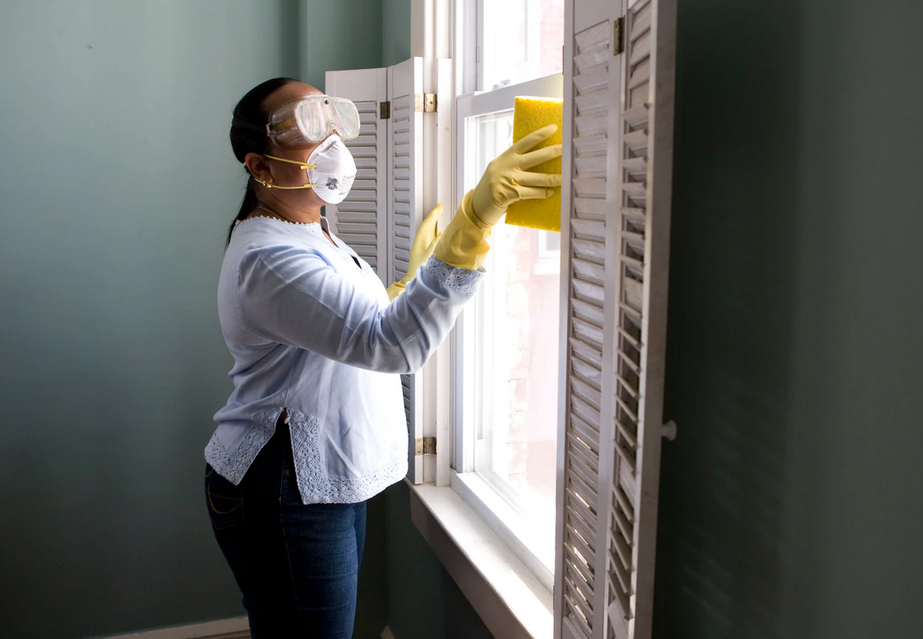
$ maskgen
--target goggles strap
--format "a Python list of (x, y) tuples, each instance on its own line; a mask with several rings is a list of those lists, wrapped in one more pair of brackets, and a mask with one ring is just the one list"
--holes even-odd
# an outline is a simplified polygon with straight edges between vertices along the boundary
[(232, 126), (243, 128), (250, 130), (257, 131), (266, 134), (266, 130), (265, 127), (260, 127), (253, 124), (237, 117), (233, 117), (232, 122)]

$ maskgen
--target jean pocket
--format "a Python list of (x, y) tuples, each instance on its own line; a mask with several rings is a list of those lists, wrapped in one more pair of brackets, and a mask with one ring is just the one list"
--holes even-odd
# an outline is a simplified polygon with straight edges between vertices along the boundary
[(243, 522), (243, 492), (241, 486), (236, 486), (216, 472), (210, 465), (206, 465), (205, 482), (206, 497), (209, 513), (213, 528), (217, 530), (224, 529), (239, 525)]

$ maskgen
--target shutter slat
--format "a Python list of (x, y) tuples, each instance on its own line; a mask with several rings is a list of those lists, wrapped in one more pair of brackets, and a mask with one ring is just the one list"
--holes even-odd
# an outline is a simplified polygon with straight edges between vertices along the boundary
[(591, 605), (587, 600), (587, 596), (580, 591), (573, 582), (567, 581), (567, 588), (569, 596), (569, 600), (576, 609), (577, 614), (572, 617), (585, 628), (585, 632), (589, 629), (586, 624), (586, 620), (592, 617), (591, 609)]
[(572, 574), (576, 573), (580, 580), (584, 582), (586, 588), (591, 595), (593, 593), (594, 579), (592, 568), (585, 563), (572, 548), (568, 546), (565, 550), (568, 573)]
[(616, 378), (619, 383), (621, 388), (625, 389), (630, 395), (636, 399), (638, 399), (638, 390), (635, 385), (621, 375), (616, 373)]
[(606, 193), (606, 180), (602, 179), (586, 178), (573, 178), (572, 181), (578, 196), (586, 196), (590, 197), (594, 196), (601, 197), (605, 197)]
[(628, 570), (631, 566), (631, 549), (620, 534), (613, 534), (610, 529), (610, 539), (623, 566)]
[(576, 165), (577, 176), (583, 178), (597, 178), (606, 176), (607, 166), (607, 160), (605, 156), (587, 156), (589, 157), (577, 158)]
[(366, 235), (349, 233), (343, 233), (338, 236), (352, 247), (356, 244), (371, 246), (377, 246), (378, 238), (377, 234), (370, 234)]
[(620, 486), (616, 485), (613, 490), (614, 497), (618, 505), (626, 517), (627, 521), (632, 522), (634, 521), (634, 507)]
[(575, 316), (592, 323), (596, 326), (603, 327), (605, 319), (603, 309), (596, 305), (573, 298), (571, 302)]
[(586, 639), (590, 639), (592, 632), (587, 624), (587, 620), (583, 617), (583, 613), (575, 610), (569, 617), (568, 620), (578, 625), (579, 630)]
[(598, 461), (598, 449), (599, 435), (598, 428), (594, 428), (591, 424), (587, 422), (574, 413), (570, 413), (569, 420), (573, 426), (572, 430), (576, 433), (587, 446), (592, 449), (597, 456)]
[(636, 472), (636, 460), (632, 454), (616, 442), (613, 447), (621, 460), (627, 465), (633, 476)]
[[(584, 500), (588, 498), (582, 495), (575, 490), (575, 486), (568, 486), (567, 491), (572, 498), (568, 506), (568, 512), (572, 512), (588, 525), (591, 529), (595, 528), (597, 520), (596, 514), (585, 505)], [(596, 495), (591, 497), (595, 499)]]
[(637, 422), (639, 420), (635, 414), (627, 405), (621, 398), (616, 395), (615, 399), (618, 404), (621, 408), (628, 416), (633, 422)]
[(572, 228), (575, 233), (597, 239), (604, 242), (605, 238), (605, 223), (601, 221), (574, 219), (572, 222)]
[[(589, 156), (606, 155), (609, 143), (607, 136), (601, 134), (600, 136), (580, 137), (574, 139), (573, 143), (576, 151), (581, 155), (585, 157)], [(601, 95), (605, 96), (605, 94), (591, 94), (594, 95)]]
[[(609, 210), (607, 202), (603, 199), (575, 197), (574, 200), (574, 208), (577, 219), (583, 219), (587, 218), (594, 219), (603, 219)], [(643, 221), (643, 214), (641, 218)]]
[(596, 241), (577, 239), (573, 239), (572, 244), (576, 253), (582, 255), (580, 256), (601, 259), (605, 259), (606, 255), (606, 247), (604, 243)]
[(585, 360), (601, 367), (602, 365), (602, 355), (599, 349), (575, 337), (569, 342), (572, 349)]
[(577, 475), (572, 474), (569, 478), (577, 494), (578, 494), (584, 499), (591, 503), (596, 500), (598, 494), (595, 489), (595, 486), (584, 481)]
[(634, 151), (639, 151), (647, 148), (648, 144), (648, 129), (638, 129), (640, 130), (633, 131), (623, 136), (622, 141), (627, 147)]
[(611, 561), (618, 556), (610, 552), (609, 565), (613, 570), (610, 572), (614, 573), (623, 592), (630, 592), (630, 577), (629, 572), (621, 562), (621, 560)]
[(571, 391), (586, 401), (595, 408), (598, 409), (600, 402), (600, 391), (587, 384), (576, 377), (572, 377), (571, 382)]
[(601, 136), (605, 136), (608, 129), (608, 114), (596, 114), (584, 116), (578, 116), (574, 118), (577, 132), (580, 137)]
[(377, 224), (373, 221), (369, 223), (344, 223), (341, 221), (338, 225), (338, 235), (341, 235), (345, 233), (366, 233), (374, 235), (376, 234)]
[(572, 321), (574, 333), (578, 337), (588, 342), (595, 347), (601, 349), (604, 341), (604, 334), (602, 329), (578, 318), (574, 317)]
[(607, 86), (609, 74), (607, 68), (598, 68), (590, 72), (575, 76), (573, 81), (575, 86), (581, 94), (583, 94), (597, 90), (604, 90)]
[(568, 528), (568, 536), (571, 543), (576, 552), (582, 557), (583, 557), (590, 566), (595, 562), (595, 554), (587, 544), (586, 540), (581, 537), (573, 528)]
[(651, 24), (651, 14), (649, 2), (640, 7), (633, 7), (634, 18), (629, 36), (631, 41), (637, 41), (643, 35), (650, 32)]
[(600, 367), (596, 364), (592, 364), (576, 356), (572, 360), (572, 366), (575, 373), (581, 377), (586, 379), (596, 387), (598, 388), (602, 372)]
[(596, 475), (598, 467), (598, 455), (592, 449), (587, 442), (577, 436), (573, 433), (567, 433), (568, 444), (572, 446), (570, 452), (579, 457), (587, 468), (591, 475)]
[(601, 304), (604, 300), (604, 289), (595, 284), (574, 279), (573, 282), (573, 287), (576, 295), (589, 299)]
[(633, 531), (632, 526), (622, 511), (615, 509), (613, 515), (618, 532), (623, 536), (627, 543), (632, 543), (633, 537)]
[(641, 124), (649, 121), (649, 111), (648, 104), (644, 103), (641, 104), (629, 109), (622, 113), (622, 119), (629, 127), (634, 128)]
[(579, 516), (573, 508), (569, 508), (568, 513), (569, 517), (568, 522), (575, 530), (577, 530), (584, 539), (593, 537), (595, 533), (594, 527), (596, 522), (595, 518), (588, 521)]
[(633, 448), (637, 448), (637, 442), (636, 435), (632, 433), (628, 426), (627, 426), (617, 419), (614, 420), (614, 421), (619, 432), (630, 444)]

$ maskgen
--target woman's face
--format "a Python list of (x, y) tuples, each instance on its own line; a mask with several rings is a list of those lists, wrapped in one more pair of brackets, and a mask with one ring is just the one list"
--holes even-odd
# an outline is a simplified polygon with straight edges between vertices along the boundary
[[(297, 186), (308, 183), (307, 172), (296, 165), (267, 159), (259, 154), (248, 154), (247, 165), (251, 172), (260, 179), (281, 186)], [(291, 82), (281, 87), (269, 95), (264, 101), (262, 107), (264, 112), (270, 113), (282, 105), (313, 95), (322, 95), (321, 91), (310, 85), (300, 82)], [(281, 190), (271, 189), (271, 196), (297, 206), (321, 206), (325, 204), (316, 194), (313, 189), (291, 190)], [(299, 162), (306, 162), (310, 155), (321, 142), (307, 146), (293, 147), (282, 147), (270, 142), (266, 154)], [(263, 195), (269, 195), (265, 191), (261, 189)]]

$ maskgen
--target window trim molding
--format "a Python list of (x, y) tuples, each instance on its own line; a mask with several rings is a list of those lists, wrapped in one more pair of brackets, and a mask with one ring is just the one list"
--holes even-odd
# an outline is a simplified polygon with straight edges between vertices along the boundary
[(542, 543), (540, 536), (532, 534), (529, 525), (514, 508), (499, 492), (477, 473), (461, 473), (453, 472), (451, 486), (468, 505), (471, 509), (521, 562), (530, 570), (535, 577), (549, 592), (553, 589), (554, 544), (553, 533), (551, 540), (552, 553), (547, 563), (536, 554), (534, 548)]

